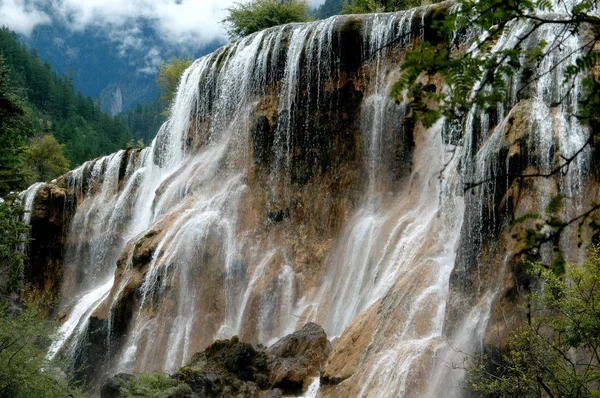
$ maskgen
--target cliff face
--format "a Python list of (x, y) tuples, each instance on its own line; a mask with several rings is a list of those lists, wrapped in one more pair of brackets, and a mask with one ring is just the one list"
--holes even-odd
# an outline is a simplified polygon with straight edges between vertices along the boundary
[[(414, 122), (407, 104), (393, 102), (389, 94), (406, 51), (421, 40), (437, 40), (431, 23), (449, 10), (449, 2), (396, 14), (338, 17), (309, 24), (293, 24), (264, 31), (227, 46), (198, 61), (184, 74), (172, 114), (149, 149), (124, 151), (88, 163), (55, 182), (30, 188), (25, 199), (33, 210), (29, 278), (36, 287), (58, 294), (62, 332), (50, 354), (65, 353), (88, 365), (85, 375), (98, 381), (121, 371), (176, 370), (215, 341), (238, 335), (244, 342), (268, 344), (311, 321), (322, 325), (330, 338), (339, 337), (321, 374), (321, 396), (462, 395), (457, 382), (462, 373), (447, 364), (463, 359), (451, 347), (470, 352), (484, 344), (492, 346), (504, 321), (494, 312), (501, 307), (511, 323), (520, 287), (513, 256), (516, 250), (510, 219), (532, 212), (543, 213), (553, 193), (569, 193), (565, 216), (578, 213), (586, 202), (598, 195), (590, 167), (593, 152), (587, 148), (567, 172), (544, 180), (516, 178), (521, 172), (547, 172), (583, 145), (588, 133), (566, 110), (578, 105), (575, 91), (562, 106), (555, 99), (566, 93), (560, 65), (541, 65), (540, 73), (551, 69), (538, 86), (517, 98), (521, 75), (514, 77), (515, 94), (493, 118), (473, 107), (457, 132), (442, 120), (429, 130)], [(561, 243), (572, 259), (581, 255), (574, 241)], [(444, 84), (436, 77), (429, 77), (432, 89), (442, 92)], [(556, 54), (555, 63), (577, 45), (565, 42), (565, 54)], [(530, 40), (541, 40), (553, 34), (550, 28)], [(510, 31), (499, 45), (510, 46)], [(465, 192), (465, 185), (486, 181)]]

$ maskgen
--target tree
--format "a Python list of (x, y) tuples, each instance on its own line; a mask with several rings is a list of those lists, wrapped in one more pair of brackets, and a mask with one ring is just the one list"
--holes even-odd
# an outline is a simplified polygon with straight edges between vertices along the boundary
[(24, 187), (24, 182), (25, 178), (22, 168), (22, 154), (28, 138), (32, 133), (32, 125), (28, 109), (22, 99), (16, 94), (14, 88), (10, 85), (9, 72), (4, 63), (4, 59), (0, 56), (0, 146), (2, 150), (0, 157), (0, 197), (4, 196), (10, 192)]
[(247, 0), (249, 1), (235, 3), (235, 5), (227, 9), (229, 14), (222, 22), (226, 27), (229, 35), (231, 39), (237, 39), (267, 28), (288, 23), (297, 22), (305, 22), (309, 20), (308, 5), (306, 1), (294, 0)]
[(173, 101), (177, 92), (182, 74), (192, 63), (192, 60), (188, 58), (181, 58), (173, 57), (168, 63), (166, 62), (162, 64), (156, 81), (162, 92), (162, 99), (167, 104), (171, 104)]
[(51, 135), (41, 135), (30, 140), (29, 146), (26, 150), (23, 157), (30, 184), (37, 182), (47, 182), (69, 171), (69, 164), (64, 155), (63, 151), (64, 145), (59, 144), (57, 140)]
[[(131, 134), (124, 123), (103, 113), (98, 105), (90, 98), (76, 92), (70, 75), (58, 75), (53, 72), (49, 64), (41, 60), (35, 51), (29, 51), (25, 44), (19, 42), (15, 33), (5, 28), (0, 28), (0, 53), (4, 55), (6, 71), (6, 81), (10, 80), (8, 92), (17, 97), (28, 115), (24, 118), (33, 120), (25, 137), (22, 137), (21, 147), (25, 146), (33, 133), (54, 135), (60, 143), (65, 145), (64, 151), (67, 158), (74, 167), (92, 158), (114, 152), (124, 147), (131, 138)], [(26, 126), (21, 126), (17, 129), (23, 133)], [(2, 159), (9, 160), (8, 154)], [(16, 185), (23, 187), (22, 182)], [(5, 144), (2, 148), (10, 148)]]
[(119, 115), (120, 119), (126, 124), (134, 140), (142, 140), (146, 143), (151, 143), (156, 134), (165, 120), (164, 110), (165, 112), (164, 102), (158, 97), (151, 103), (137, 106), (129, 109), (126, 113)]
[(81, 397), (82, 393), (69, 376), (61, 370), (57, 363), (48, 361), (46, 355), (55, 326), (51, 323), (40, 319), (40, 314), (32, 307), (25, 306), (15, 310), (5, 303), (0, 303), (0, 396), (4, 397), (27, 398), (47, 398)]
[(323, 4), (318, 7), (315, 11), (316, 18), (321, 19), (327, 18), (336, 15), (340, 14), (344, 6), (345, 2), (344, 0), (325, 0)]
[[(462, 118), (468, 109), (474, 104), (489, 111), (496, 109), (506, 97), (508, 88), (506, 82), (522, 64), (524, 56), (528, 64), (540, 63), (562, 45), (567, 37), (578, 34), (586, 25), (594, 27), (594, 36), (583, 42), (580, 49), (582, 53), (575, 64), (567, 68), (565, 79), (572, 79), (577, 75), (588, 74), (600, 59), (599, 53), (593, 49), (595, 42), (600, 39), (600, 17), (595, 15), (596, 1), (588, 0), (578, 2), (568, 9), (555, 9), (550, 0), (524, 0), (520, 1), (492, 0), (458, 0), (456, 10), (445, 17), (438, 25), (438, 36), (443, 39), (438, 43), (422, 42), (420, 47), (409, 52), (402, 67), (403, 74), (391, 93), (399, 100), (407, 98), (416, 114), (420, 117), (426, 126), (431, 126), (441, 115), (451, 119)], [(529, 28), (519, 35), (514, 47), (496, 51), (494, 45), (506, 27), (519, 22), (529, 23)], [(598, 114), (592, 115), (589, 111), (590, 105), (600, 105), (600, 83), (589, 77), (584, 82), (587, 95), (581, 101), (587, 105), (579, 116), (583, 119), (597, 118)], [(541, 42), (534, 48), (522, 48), (527, 40), (543, 26), (552, 24), (565, 27), (552, 43)], [(449, 89), (444, 95), (440, 96), (428, 89), (421, 78), (423, 74), (430, 76), (438, 73), (443, 77)], [(460, 33), (477, 32), (473, 45), (468, 51), (458, 51), (453, 40)], [(539, 16), (540, 11), (556, 14), (552, 17)], [(527, 86), (535, 83), (538, 77), (534, 76), (526, 82)], [(432, 101), (440, 105), (435, 108), (428, 106)], [(561, 7), (567, 7), (565, 2), (559, 2)]]
[(2, 302), (2, 298), (8, 296), (9, 294), (19, 292), (22, 286), (22, 275), (24, 255), (21, 249), (22, 245), (26, 243), (26, 235), (29, 230), (29, 226), (20, 221), (23, 215), (23, 208), (13, 197), (0, 200), (0, 231), (3, 231), (0, 235), (0, 305)]
[(562, 277), (538, 264), (529, 264), (529, 275), (540, 282), (539, 293), (531, 293), (528, 298), (527, 324), (511, 331), (505, 348), (498, 359), (486, 355), (476, 358), (467, 368), (466, 387), (487, 396), (502, 397), (586, 397), (599, 396), (600, 387), (600, 247), (593, 246), (587, 260), (581, 265), (568, 266), (566, 274)]
[[(600, 19), (596, 2), (589, 0), (571, 3), (557, 2), (557, 9), (549, 0), (523, 0), (519, 1), (493, 0), (458, 0), (455, 10), (437, 22), (436, 42), (420, 42), (417, 48), (408, 51), (402, 66), (403, 73), (393, 88), (392, 95), (399, 101), (408, 100), (414, 116), (427, 127), (431, 126), (442, 116), (459, 131), (469, 110), (475, 105), (478, 110), (495, 118), (498, 108), (512, 106), (506, 102), (513, 85), (509, 83), (519, 69), (525, 70), (519, 94), (536, 83), (541, 76), (530, 72), (555, 54), (569, 38), (586, 32), (574, 54), (580, 54), (574, 63), (565, 67), (564, 82), (574, 82), (576, 77), (582, 77), (582, 90), (577, 99), (580, 104), (576, 118), (590, 126), (590, 135), (582, 147), (568, 158), (562, 157), (557, 165), (548, 171), (523, 174), (505, 172), (500, 178), (512, 179), (549, 178), (567, 170), (569, 166), (588, 146), (593, 147), (600, 133), (600, 75), (597, 70), (600, 66), (600, 52), (596, 45), (600, 38)], [(528, 252), (539, 258), (539, 249), (542, 244), (553, 243), (556, 248), (563, 232), (576, 223), (582, 228), (591, 217), (589, 224), (597, 237), (600, 226), (593, 218), (600, 205), (593, 202), (589, 209), (566, 221), (554, 214), (536, 225), (537, 229), (527, 229), (521, 238), (526, 242)], [(506, 29), (516, 24), (524, 28), (515, 38), (514, 45), (508, 48), (496, 48), (495, 44)], [(549, 25), (560, 27), (551, 43), (541, 41), (530, 47), (530, 38), (543, 27)], [(441, 76), (447, 87), (441, 95), (427, 84), (433, 76)], [(466, 50), (461, 50), (456, 38), (466, 34), (474, 38), (474, 43)], [(465, 191), (484, 184), (490, 180), (465, 182)], [(570, 62), (569, 56), (562, 56), (558, 63)], [(569, 96), (565, 96), (559, 101), (565, 101)], [(551, 105), (559, 106), (560, 102)]]

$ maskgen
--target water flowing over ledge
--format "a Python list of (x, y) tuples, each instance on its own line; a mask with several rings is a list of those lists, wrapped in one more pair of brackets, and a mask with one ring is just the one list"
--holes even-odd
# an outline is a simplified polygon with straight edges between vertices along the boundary
[[(184, 74), (169, 118), (149, 148), (119, 152), (87, 163), (51, 184), (33, 186), (23, 195), (36, 238), (42, 242), (43, 221), (53, 219), (62, 229), (60, 246), (45, 251), (33, 246), (31, 263), (43, 257), (60, 269), (60, 277), (50, 283), (60, 291), (58, 308), (63, 324), (49, 355), (61, 352), (89, 365), (88, 376), (99, 379), (121, 371), (174, 371), (215, 340), (238, 335), (245, 341), (268, 344), (312, 321), (322, 325), (330, 338), (340, 337), (318, 383), (311, 384), (308, 395), (326, 396), (460, 396), (460, 372), (450, 365), (461, 358), (452, 348), (471, 352), (482, 345), (493, 320), (492, 305), (501, 298), (511, 277), (506, 214), (545, 208), (533, 198), (533, 187), (515, 196), (514, 180), (503, 177), (509, 167), (548, 169), (556, 163), (555, 153), (572, 154), (584, 143), (588, 133), (566, 110), (577, 108), (578, 88), (568, 94), (559, 61), (579, 44), (576, 36), (537, 70), (542, 78), (520, 98), (516, 96), (523, 83), (518, 73), (509, 84), (513, 87), (504, 107), (493, 119), (473, 106), (459, 135), (442, 120), (428, 130), (415, 122), (406, 104), (394, 102), (389, 94), (406, 51), (421, 40), (436, 40), (431, 23), (449, 10), (450, 2), (399, 13), (336, 17), (308, 24), (290, 24), (254, 34), (196, 61)], [(535, 187), (540, 197), (550, 197), (553, 192), (566, 192), (573, 198), (590, 197), (587, 175), (590, 154), (586, 151), (566, 174)], [(510, 26), (496, 45), (498, 49), (509, 48), (524, 25)], [(556, 34), (550, 25), (531, 38), (532, 43)], [(491, 180), (464, 196), (464, 182)], [(444, 83), (433, 77), (430, 83), (440, 92)], [(576, 211), (582, 202), (573, 201), (567, 211)], [(567, 99), (559, 107), (550, 106), (565, 95)]]

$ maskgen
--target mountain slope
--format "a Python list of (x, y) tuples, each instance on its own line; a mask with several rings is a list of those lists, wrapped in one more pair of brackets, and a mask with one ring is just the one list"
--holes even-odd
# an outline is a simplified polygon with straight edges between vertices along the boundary
[[(215, 43), (199, 50), (192, 50), (167, 44), (151, 29), (144, 30), (143, 41), (133, 38), (130, 45), (116, 41), (105, 33), (88, 29), (81, 31), (72, 31), (56, 20), (52, 25), (41, 25), (35, 28), (30, 38), (20, 37), (29, 47), (37, 50), (41, 59), (48, 61), (54, 70), (72, 76), (74, 86), (85, 95), (100, 99), (103, 110), (115, 114), (140, 104), (151, 103), (158, 95), (158, 90), (155, 84), (155, 78), (160, 64), (175, 55), (195, 58), (213, 51), (219, 45)], [(120, 97), (121, 101), (114, 101), (114, 97)], [(121, 95), (116, 95), (118, 90)]]
[(119, 119), (102, 112), (98, 104), (92, 99), (75, 90), (72, 77), (55, 73), (48, 62), (43, 62), (36, 51), (29, 52), (25, 44), (19, 42), (15, 33), (3, 27), (0, 31), (0, 51), (10, 71), (12, 84), (22, 91), (32, 111), (32, 123), (36, 134), (53, 134), (64, 146), (65, 154), (72, 167), (88, 160), (112, 152), (124, 147), (132, 138), (127, 126)]

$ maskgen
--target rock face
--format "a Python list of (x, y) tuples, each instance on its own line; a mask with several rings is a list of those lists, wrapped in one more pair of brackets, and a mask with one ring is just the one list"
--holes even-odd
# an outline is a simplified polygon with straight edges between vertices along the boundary
[(333, 385), (338, 384), (351, 377), (358, 369), (374, 333), (374, 328), (377, 322), (373, 318), (378, 316), (375, 311), (376, 307), (372, 307), (362, 313), (357, 318), (337, 342), (330, 360), (326, 364), (321, 377), (322, 383), (326, 385)]
[[(65, 254), (72, 245), (88, 246), (89, 242), (78, 241), (77, 236), (81, 237), (81, 230), (73, 230), (73, 219), (80, 205), (85, 202), (88, 195), (93, 194), (98, 188), (90, 184), (95, 176), (101, 177), (98, 182), (102, 185), (103, 179), (102, 169), (106, 159), (102, 158), (87, 163), (79, 169), (59, 178), (48, 184), (36, 184), (24, 193), (24, 204), (29, 213), (25, 216), (31, 225), (30, 242), (27, 248), (28, 260), (25, 267), (24, 276), (25, 283), (39, 293), (48, 294), (50, 302), (59, 298), (65, 274), (64, 264), (65, 260)], [(127, 163), (134, 159), (139, 151), (131, 149), (123, 152), (121, 157), (122, 161), (117, 165), (115, 176), (115, 184), (121, 184), (125, 175)]]
[[(231, 340), (217, 341), (210, 345), (204, 352), (194, 355), (190, 363), (170, 377), (179, 383), (178, 396), (212, 398), (241, 397), (277, 398), (286, 395), (302, 393), (310, 378), (318, 377), (331, 349), (327, 336), (321, 327), (313, 323), (308, 323), (300, 330), (283, 338), (267, 349), (242, 342), (235, 335)], [(125, 374), (117, 374), (109, 379), (101, 389), (101, 398), (119, 398), (128, 387), (135, 376)]]
[[(194, 63), (184, 75), (171, 116), (150, 148), (123, 151), (85, 164), (55, 182), (42, 187), (34, 194), (30, 281), (40, 288), (59, 293), (58, 311), (64, 332), (55, 343), (56, 350), (87, 366), (82, 375), (99, 389), (107, 377), (120, 372), (179, 372), (177, 380), (201, 394), (263, 394), (268, 387), (296, 393), (309, 377), (321, 376), (320, 396), (461, 396), (461, 371), (447, 365), (463, 359), (454, 349), (470, 352), (500, 344), (506, 323), (519, 322), (516, 309), (527, 282), (518, 268), (518, 234), (537, 223), (531, 214), (545, 215), (550, 197), (562, 192), (566, 200), (562, 217), (572, 217), (598, 198), (597, 151), (586, 144), (589, 131), (571, 114), (580, 96), (559, 78), (567, 64), (577, 59), (578, 37), (569, 38), (549, 62), (536, 66), (541, 77), (536, 86), (522, 83), (531, 71), (525, 66), (505, 85), (512, 88), (503, 106), (491, 115), (473, 106), (462, 121), (441, 121), (427, 130), (415, 118), (407, 104), (394, 102), (389, 95), (407, 50), (423, 40), (440, 41), (431, 26), (451, 9), (450, 2), (394, 14), (337, 17), (309, 24), (291, 24), (261, 32), (224, 47)], [(330, 355), (326, 337), (312, 324), (267, 349), (261, 348), (313, 321), (338, 340)], [(577, 260), (585, 248), (566, 238), (558, 243), (569, 259)], [(582, 147), (581, 155), (564, 171), (539, 180), (529, 176), (549, 174)], [(551, 26), (530, 35), (528, 45), (557, 36)], [(429, 89), (441, 94), (445, 86), (440, 76), (425, 76)], [(552, 258), (552, 247), (541, 248), (543, 259)], [(514, 30), (497, 43), (509, 46)], [(510, 222), (517, 217), (526, 220), (517, 226)]]
[(53, 185), (45, 185), (35, 192), (35, 201), (32, 205), (32, 210), (29, 215), (31, 227), (31, 242), (28, 247), (28, 260), (25, 267), (24, 276), (26, 283), (36, 291), (48, 293), (54, 300), (59, 297), (63, 271), (63, 255), (66, 242), (65, 233), (70, 222), (70, 216), (67, 211), (69, 202), (72, 201), (72, 196), (63, 188)]

